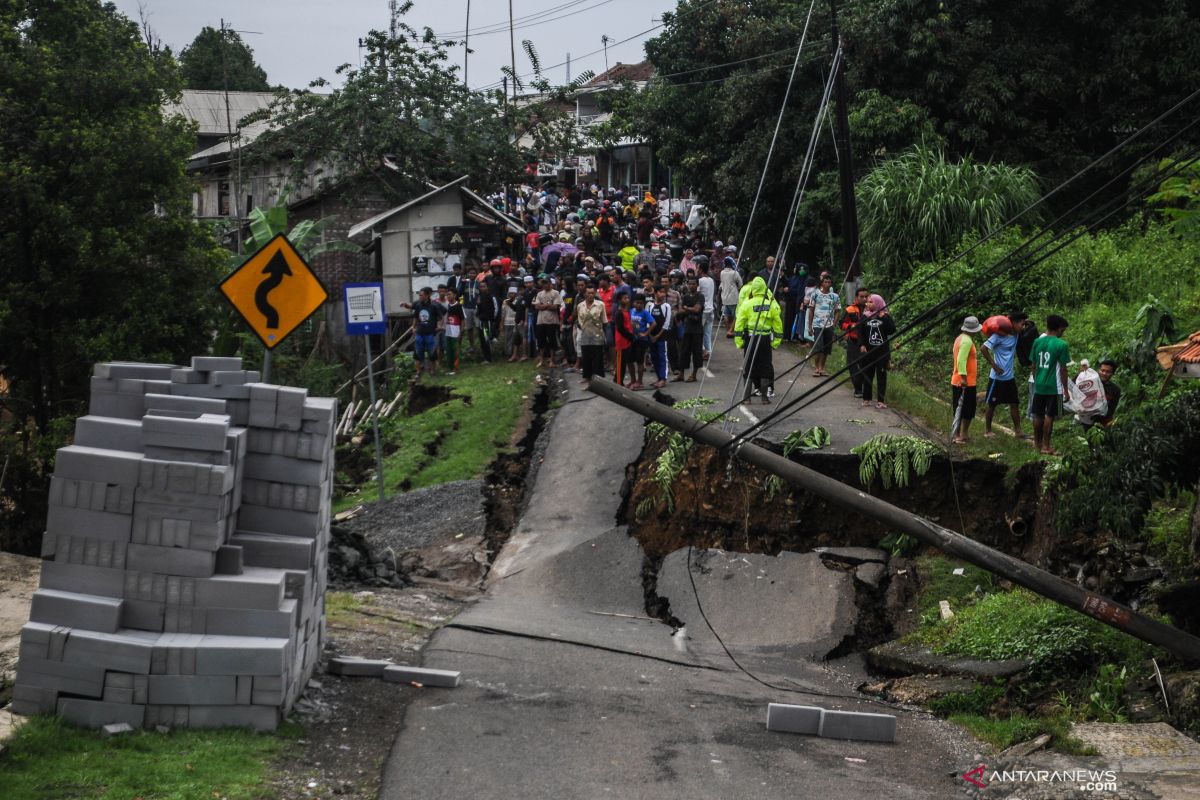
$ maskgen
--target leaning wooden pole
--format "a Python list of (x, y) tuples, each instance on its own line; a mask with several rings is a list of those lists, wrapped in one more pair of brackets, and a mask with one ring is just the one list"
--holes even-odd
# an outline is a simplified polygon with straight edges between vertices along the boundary
[(709, 446), (720, 448), (733, 447), (736, 457), (779, 477), (800, 488), (913, 537), (948, 554), (1012, 581), (1042, 596), (1094, 618), (1123, 632), (1165, 649), (1190, 662), (1200, 662), (1200, 638), (1137, 612), (1126, 606), (1086, 590), (1034, 566), (982, 544), (916, 515), (748, 442), (735, 443), (735, 438), (716, 425), (707, 425), (671, 407), (630, 391), (611, 381), (593, 378), (588, 385), (594, 393)]

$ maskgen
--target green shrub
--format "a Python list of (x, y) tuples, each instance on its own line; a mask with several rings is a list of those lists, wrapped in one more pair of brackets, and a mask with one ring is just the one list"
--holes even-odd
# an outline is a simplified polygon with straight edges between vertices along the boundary
[(1187, 568), (1192, 564), (1193, 556), (1191, 549), (1191, 518), (1196, 501), (1196, 495), (1188, 491), (1181, 491), (1176, 497), (1157, 502), (1147, 516), (1144, 533), (1149, 545), (1149, 552), (1167, 566), (1180, 571)]
[(1071, 666), (1106, 661), (1116, 663), (1138, 663), (1150, 655), (1149, 646), (1084, 615), (1022, 589), (989, 594), (976, 603), (961, 610), (951, 620), (934, 622), (918, 630), (915, 637), (939, 654), (967, 656), (986, 660), (1027, 659), (1030, 663), (1031, 674), (1043, 677)]
[(933, 700), (930, 704), (930, 709), (936, 713), (945, 716), (956, 714), (987, 714), (993, 706), (1004, 697), (1004, 686), (1000, 684), (987, 684), (978, 686), (970, 692), (955, 692)]

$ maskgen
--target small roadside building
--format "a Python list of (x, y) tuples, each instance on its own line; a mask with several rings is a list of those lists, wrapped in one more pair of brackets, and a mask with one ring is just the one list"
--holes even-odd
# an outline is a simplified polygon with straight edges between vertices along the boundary
[(469, 176), (463, 176), (442, 186), (431, 186), (430, 191), (407, 202), (352, 225), (347, 235), (374, 255), (377, 274), (383, 276), (385, 309), (390, 317), (406, 317), (409, 313), (399, 304), (412, 302), (420, 289), (446, 283), (456, 265), (466, 268), (502, 254), (516, 253), (522, 248), (524, 231), (518, 220), (496, 209), (482, 197), (465, 186)]

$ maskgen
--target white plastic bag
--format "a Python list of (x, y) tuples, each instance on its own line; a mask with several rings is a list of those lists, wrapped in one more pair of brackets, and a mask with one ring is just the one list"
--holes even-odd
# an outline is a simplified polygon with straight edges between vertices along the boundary
[(1096, 417), (1103, 416), (1107, 411), (1107, 402), (1102, 383), (1097, 372), (1085, 360), (1080, 362), (1083, 368), (1073, 381), (1068, 379), (1068, 391), (1070, 399), (1063, 407), (1067, 410), (1075, 413), (1075, 421), (1086, 424)]

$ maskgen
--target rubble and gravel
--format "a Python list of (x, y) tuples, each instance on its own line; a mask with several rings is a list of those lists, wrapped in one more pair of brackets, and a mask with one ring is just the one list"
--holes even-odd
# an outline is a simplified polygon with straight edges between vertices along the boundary
[(481, 478), (451, 482), (391, 496), (380, 503), (371, 503), (351, 519), (338, 524), (346, 530), (363, 535), (371, 547), (378, 550), (390, 549), (397, 553), (422, 548), (456, 538), (461, 534), (463, 538), (483, 535), (486, 525), (484, 482)]

